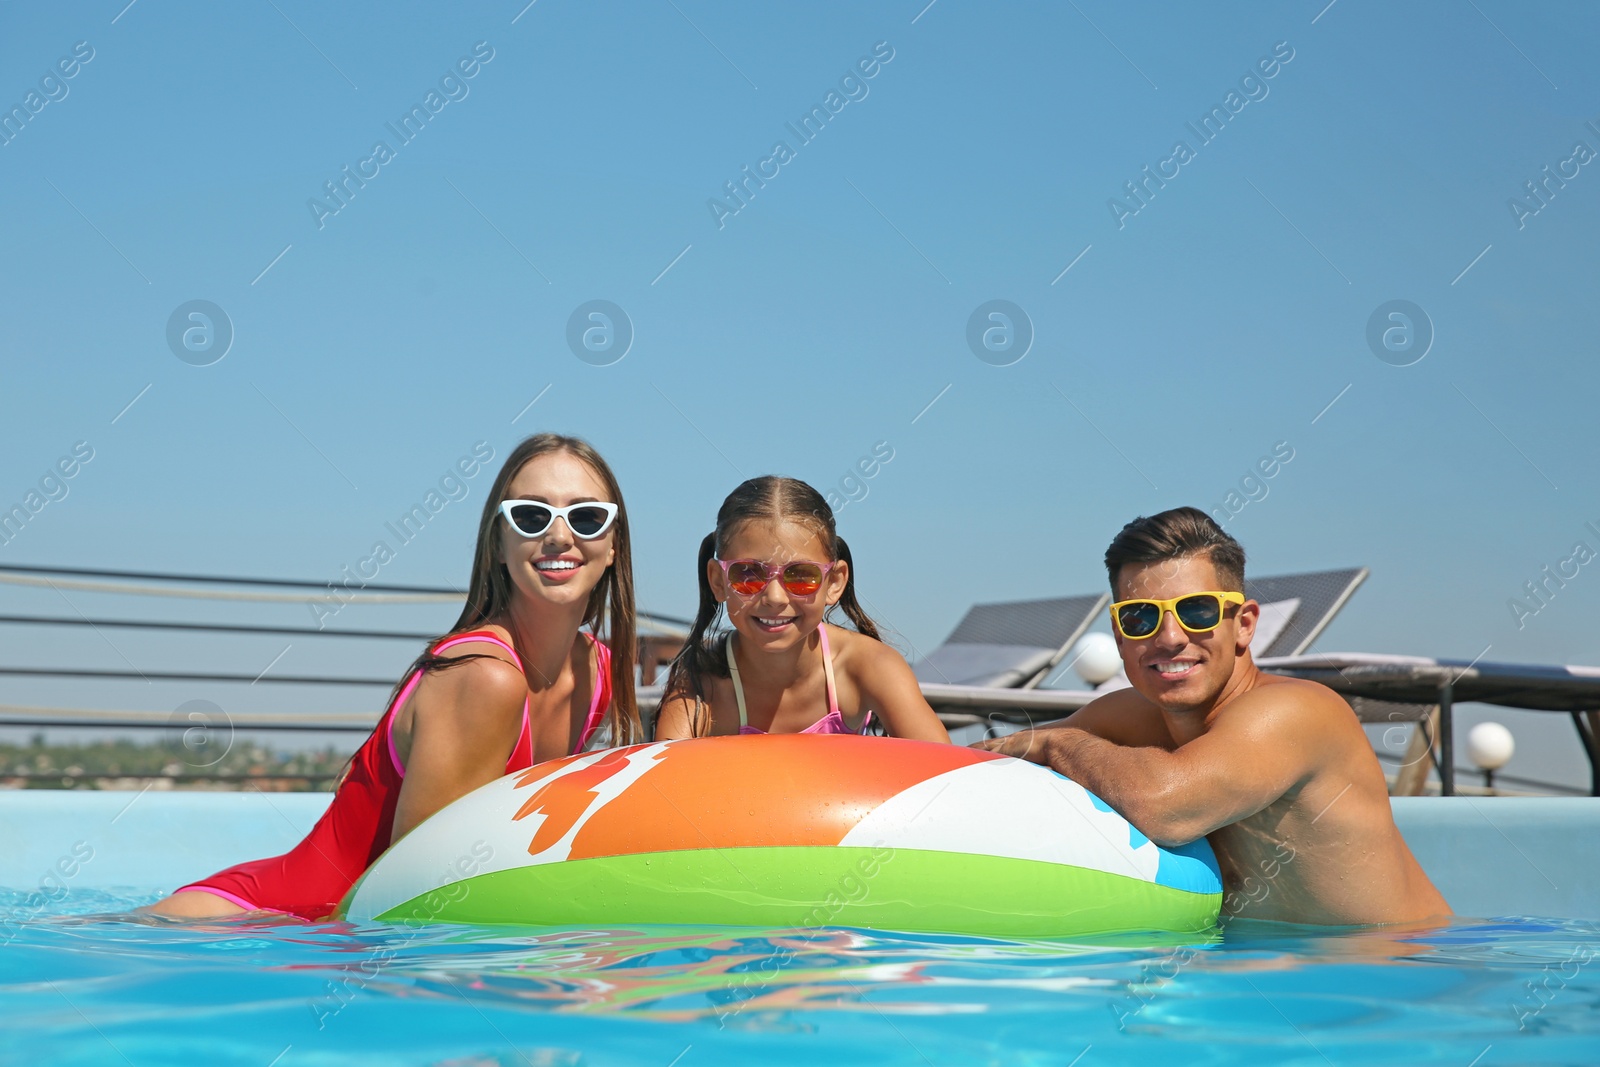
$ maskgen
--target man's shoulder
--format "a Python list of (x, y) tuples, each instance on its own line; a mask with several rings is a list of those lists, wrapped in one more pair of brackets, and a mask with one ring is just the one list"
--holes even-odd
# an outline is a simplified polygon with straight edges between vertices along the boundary
[(1098, 697), (1064, 720), (1065, 724), (1076, 727), (1118, 744), (1138, 747), (1143, 746), (1172, 747), (1172, 741), (1159, 708), (1135, 689), (1130, 687), (1115, 690)]
[(1328, 703), (1348, 707), (1342, 697), (1329, 687), (1318, 682), (1286, 675), (1258, 671), (1257, 681), (1250, 692), (1270, 699), (1299, 703)]
[(1131, 686), (1115, 689), (1097, 697), (1085, 706), (1083, 710), (1098, 709), (1119, 713), (1148, 714), (1159, 715), (1159, 710), (1156, 705)]
[(1225, 713), (1230, 710), (1247, 713), (1254, 718), (1275, 721), (1286, 725), (1347, 719), (1354, 714), (1349, 704), (1333, 690), (1317, 682), (1281, 675), (1260, 672), (1252, 686), (1233, 700), (1223, 709)]

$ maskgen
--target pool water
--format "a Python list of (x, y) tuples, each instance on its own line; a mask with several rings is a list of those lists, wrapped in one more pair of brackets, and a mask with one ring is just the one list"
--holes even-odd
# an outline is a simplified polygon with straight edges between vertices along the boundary
[(639, 1064), (654, 1067), (773, 1064), (978, 1065), (1442, 1064), (1465, 1067), (1511, 1064), (1600, 1065), (1600, 922), (1526, 919), (1457, 920), (1443, 926), (1327, 931), (1237, 923), (1205, 937), (1120, 936), (1073, 942), (895, 934), (848, 929), (805, 931), (698, 927), (591, 930), (437, 926), (416, 928), (244, 920), (185, 926), (111, 916), (156, 898), (157, 893), (76, 891), (57, 898), (0, 890), (0, 1064), (192, 1064), (282, 1067), (317, 1064), (407, 1064), (458, 1067)]

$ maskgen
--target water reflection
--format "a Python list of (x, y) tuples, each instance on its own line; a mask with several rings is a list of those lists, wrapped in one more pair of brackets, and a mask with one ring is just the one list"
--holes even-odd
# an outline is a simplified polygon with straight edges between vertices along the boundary
[(1091, 939), (1022, 941), (832, 929), (647, 928), (583, 929), (315, 925), (258, 917), (190, 924), (119, 914), (128, 903), (103, 895), (71, 899), (67, 914), (15, 916), (0, 895), (0, 919), (11, 938), (0, 953), (0, 1028), (23, 1035), (35, 1051), (137, 1040), (178, 1027), (196, 1042), (195, 1062), (207, 1062), (210, 1037), (223, 1025), (250, 1030), (253, 1062), (267, 1062), (290, 1042), (330, 1049), (383, 1048), (407, 1062), (476, 1062), (451, 1042), (489, 1041), (480, 1061), (496, 1063), (494, 1046), (510, 1034), (519, 1050), (570, 1063), (571, 1048), (611, 1049), (612, 1034), (648, 1034), (638, 1060), (659, 1067), (692, 1041), (699, 1057), (720, 1046), (734, 1062), (803, 1035), (839, 1067), (841, 1050), (895, 1049), (936, 1062), (1056, 1062), (1064, 1064), (1086, 1046), (1170, 1057), (1177, 1049), (1249, 1048), (1273, 1060), (1411, 1062), (1469, 1061), (1489, 1043), (1519, 1040), (1550, 1062), (1592, 1062), (1594, 1012), (1600, 1000), (1600, 923), (1520, 919), (1339, 930), (1234, 922), (1205, 937), (1119, 935)]

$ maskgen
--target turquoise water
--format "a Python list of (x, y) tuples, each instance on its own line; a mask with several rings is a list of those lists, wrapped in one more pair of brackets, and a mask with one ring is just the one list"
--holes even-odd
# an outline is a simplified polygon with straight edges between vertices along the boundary
[(1453, 1067), (1600, 1062), (1600, 923), (1527, 919), (1459, 920), (1443, 927), (1333, 932), (1236, 924), (1207, 939), (1123, 937), (1072, 943), (889, 934), (856, 930), (785, 931), (718, 928), (590, 930), (362, 927), (250, 921), (181, 926), (103, 917), (156, 898), (154, 893), (75, 892), (57, 900), (0, 890), (0, 1062), (9, 1064), (418, 1065), (461, 1067), (636, 1064), (651, 1067), (776, 1064), (977, 1065), (1445, 1064)]

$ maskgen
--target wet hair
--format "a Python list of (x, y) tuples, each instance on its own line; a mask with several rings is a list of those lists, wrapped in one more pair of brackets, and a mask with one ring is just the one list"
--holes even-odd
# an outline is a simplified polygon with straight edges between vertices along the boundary
[(1214, 568), (1223, 591), (1244, 592), (1245, 551), (1239, 542), (1227, 533), (1205, 512), (1193, 507), (1178, 507), (1147, 517), (1141, 516), (1126, 524), (1110, 544), (1104, 557), (1113, 596), (1118, 595), (1118, 580), (1123, 564), (1145, 564), (1205, 555)]
[[(636, 615), (628, 517), (618, 481), (599, 453), (583, 439), (543, 432), (525, 439), (511, 451), (490, 487), (481, 516), (466, 600), (462, 613), (445, 636), (467, 631), (506, 617), (515, 592), (507, 567), (500, 559), (500, 505), (506, 497), (508, 484), (529, 460), (556, 452), (570, 455), (587, 465), (605, 488), (607, 499), (619, 507), (611, 529), (615, 558), (589, 596), (583, 621), (593, 634), (610, 647), (611, 701), (604, 720), (614, 745), (630, 744), (642, 738), (635, 691)], [(492, 658), (473, 653), (455, 657), (436, 656), (425, 650), (408, 671), (447, 669), (471, 658)], [(438, 641), (429, 641), (428, 650)]]
[(775, 522), (790, 521), (812, 529), (829, 552), (831, 560), (843, 562), (848, 568), (845, 588), (838, 605), (859, 633), (881, 641), (878, 627), (860, 606), (855, 591), (855, 568), (846, 541), (838, 535), (833, 511), (820, 492), (798, 479), (768, 475), (744, 481), (725, 499), (718, 513), (715, 530), (703, 539), (695, 562), (700, 601), (689, 637), (669, 669), (663, 701), (681, 696), (704, 700), (703, 676), (727, 677), (729, 672), (716, 625), (724, 608), (715, 598), (708, 577), (708, 565), (743, 524), (759, 521)]

